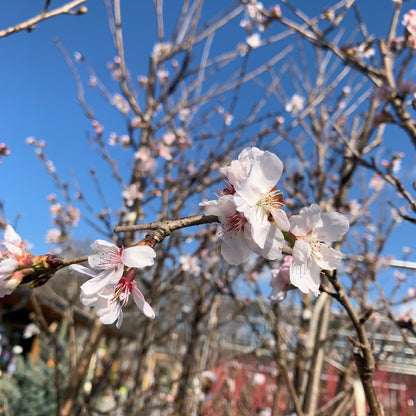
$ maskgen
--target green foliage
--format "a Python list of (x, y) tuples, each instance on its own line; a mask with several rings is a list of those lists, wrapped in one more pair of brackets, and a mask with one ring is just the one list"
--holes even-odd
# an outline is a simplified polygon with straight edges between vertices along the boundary
[(49, 367), (46, 363), (40, 361), (35, 365), (23, 358), (18, 358), (16, 369), (12, 376), (5, 375), (0, 378), (0, 415), (50, 416), (56, 415), (56, 392), (54, 382), (54, 368)]

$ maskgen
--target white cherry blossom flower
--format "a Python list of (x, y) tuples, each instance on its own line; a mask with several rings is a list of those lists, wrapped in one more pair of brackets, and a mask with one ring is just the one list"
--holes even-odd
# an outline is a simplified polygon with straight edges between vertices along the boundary
[(326, 270), (335, 270), (340, 264), (342, 257), (342, 253), (321, 242), (334, 242), (344, 235), (349, 230), (349, 223), (347, 218), (340, 213), (334, 212), (321, 213), (320, 207), (316, 204), (313, 204), (309, 207), (304, 207), (298, 215), (294, 215), (289, 219), (290, 223), (290, 232), (297, 238), (293, 247), (293, 254), (294, 262), (290, 268), (290, 279), (291, 283), (305, 293), (313, 292), (315, 295), (319, 295), (320, 275), (321, 269)]
[(295, 93), (287, 103), (286, 102), (285, 109), (286, 111), (291, 113), (294, 116), (304, 109), (305, 99), (305, 98)]
[[(92, 295), (101, 291), (105, 286), (118, 284), (123, 274), (124, 266), (136, 268), (142, 268), (153, 265), (156, 254), (154, 250), (148, 246), (137, 246), (126, 248), (119, 248), (115, 245), (109, 242), (102, 240), (96, 240), (91, 246), (96, 253), (88, 257), (89, 266), (94, 269), (102, 270), (83, 285), (83, 290), (86, 295)], [(71, 267), (75, 272), (80, 266), (72, 265)]]
[[(280, 178), (283, 170), (283, 164), (279, 158), (274, 154), (268, 151), (263, 151), (254, 147), (245, 149), (240, 155), (237, 163), (232, 164), (227, 168), (223, 170), (227, 175), (229, 181), (235, 191), (233, 197), (238, 211), (244, 214), (251, 226), (252, 236), (253, 241), (262, 249), (265, 247), (266, 239), (269, 235), (271, 230), (277, 227), (269, 219), (273, 219), (276, 225), (286, 232), (289, 228), (289, 223), (286, 213), (280, 208), (284, 205), (282, 195), (276, 188), (276, 184)], [(277, 234), (280, 234), (281, 246), (285, 242), (279, 228)]]
[(223, 227), (223, 236), (221, 244), (221, 254), (228, 263), (232, 265), (238, 265), (244, 262), (252, 252), (254, 252), (268, 259), (273, 260), (279, 256), (283, 242), (283, 238), (281, 233), (276, 226), (268, 228), (263, 247), (259, 247), (253, 240), (252, 235), (252, 226), (248, 221), (244, 214), (238, 211), (234, 199), (232, 195), (224, 195), (217, 200), (200, 203), (201, 206), (205, 207), (207, 215), (217, 215)]
[(287, 291), (291, 288), (290, 279), (290, 268), (294, 260), (292, 256), (285, 256), (282, 265), (277, 269), (272, 269), (272, 279), (269, 285), (272, 287), (272, 291), (269, 297), (271, 303), (275, 303), (283, 301), (286, 297)]
[(7, 225), (4, 234), (2, 244), (7, 248), (4, 252), (0, 254), (0, 297), (3, 297), (13, 292), (16, 287), (21, 283), (21, 275), (18, 278), (14, 277), (14, 273), (17, 269), (19, 265), (19, 260), (24, 258), (26, 255), (24, 248), (24, 244), (20, 236), (16, 232), (12, 226)]
[(8, 295), (13, 292), (20, 283), (22, 279), (17, 279), (13, 277), (14, 273), (18, 266), (18, 262), (15, 258), (11, 257), (9, 258), (0, 259), (0, 298)]
[(123, 308), (127, 305), (130, 294), (133, 296), (134, 301), (139, 309), (143, 312), (146, 317), (154, 319), (155, 315), (153, 310), (150, 305), (146, 302), (143, 295), (133, 280), (136, 273), (136, 269), (130, 269), (123, 278), (122, 276), (117, 284), (111, 284), (104, 287), (95, 293), (91, 293), (86, 285), (91, 281), (100, 277), (101, 273), (80, 265), (71, 265), (71, 270), (77, 274), (91, 279), (82, 285), (80, 299), (84, 306), (94, 307), (98, 317), (103, 324), (111, 324), (117, 321), (116, 327), (120, 329), (123, 319)]
[(261, 45), (261, 38), (259, 33), (254, 33), (252, 34), (246, 38), (246, 42), (253, 50)]

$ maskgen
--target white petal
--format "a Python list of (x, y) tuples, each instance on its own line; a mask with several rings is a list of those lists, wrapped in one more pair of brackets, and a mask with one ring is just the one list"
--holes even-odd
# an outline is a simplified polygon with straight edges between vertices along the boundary
[(299, 265), (306, 263), (311, 254), (312, 250), (310, 244), (303, 240), (299, 239), (295, 242), (293, 249), (292, 255), (294, 259), (295, 260), (293, 261)]
[(229, 195), (225, 195), (227, 196), (222, 196), (217, 199), (219, 200), (213, 200), (200, 203), (199, 205), (204, 207), (206, 215), (215, 215), (219, 217), (221, 223), (224, 224), (228, 216), (234, 214), (236, 210), (236, 205), (235, 205), (233, 196)]
[(281, 255), (281, 251), (283, 246), (285, 242), (282, 232), (273, 224), (269, 223), (270, 225), (268, 229), (266, 230), (264, 247), (261, 249), (249, 238), (247, 238), (248, 246), (257, 254), (267, 259), (272, 260), (276, 259)]
[(258, 206), (255, 206), (250, 210), (248, 219), (251, 229), (251, 233), (253, 241), (262, 249), (265, 247), (267, 237), (270, 231), (271, 227), (277, 228), (268, 221), (268, 216), (262, 208)]
[(319, 294), (320, 278), (320, 270), (316, 263), (312, 261), (299, 265), (295, 263), (292, 264), (290, 268), (290, 280), (292, 284), (300, 289), (303, 293), (307, 293), (311, 292), (317, 295)]
[(116, 324), (116, 328), (119, 329), (120, 329), (121, 326), (123, 321), (123, 313), (121, 308), (118, 315), (117, 323)]
[(313, 204), (309, 207), (303, 207), (298, 215), (292, 215), (289, 220), (290, 224), (290, 231), (297, 236), (304, 236), (308, 234), (315, 227), (320, 223), (321, 216), (321, 212), (320, 208), (317, 204)]
[(91, 295), (99, 292), (105, 287), (109, 285), (116, 285), (122, 277), (123, 271), (123, 267), (121, 266), (114, 270), (105, 270), (100, 273), (93, 278), (84, 283), (81, 287), (81, 290), (87, 295)]
[(98, 300), (98, 296), (94, 294), (95, 295), (85, 295), (84, 292), (81, 291), (80, 298), (81, 303), (85, 306), (91, 307), (95, 305), (96, 304)]
[(273, 209), (271, 212), (272, 216), (278, 227), (284, 231), (288, 231), (290, 228), (290, 224), (286, 212), (281, 209)]
[(20, 245), (22, 241), (21, 238), (16, 232), (12, 226), (8, 224), (6, 227), (4, 234), (4, 243), (9, 243), (13, 245), (18, 246)]
[(333, 270), (338, 268), (342, 259), (342, 253), (324, 244), (318, 244), (315, 249), (313, 255), (314, 259), (321, 269), (328, 270)]
[(243, 232), (233, 236), (229, 235), (226, 235), (223, 240), (221, 246), (221, 253), (224, 258), (229, 264), (234, 265), (238, 265), (244, 262), (247, 258), (251, 252), (250, 248), (248, 246), (245, 238)]
[(117, 246), (112, 243), (108, 242), (104, 240), (96, 240), (91, 246), (94, 251), (96, 251), (96, 254), (88, 256), (88, 261), (91, 267), (104, 270), (114, 268), (121, 264), (120, 254), (120, 250)]
[(154, 258), (156, 257), (156, 253), (154, 249), (148, 246), (134, 246), (123, 250), (121, 257), (123, 264), (129, 267), (142, 268), (153, 265), (154, 263)]
[(16, 269), (18, 265), (18, 263), (16, 259), (11, 257), (9, 258), (8, 258), (0, 260), (0, 273), (4, 274), (8, 274), (13, 273)]
[(116, 302), (108, 302), (106, 307), (96, 309), (97, 316), (98, 316), (100, 321), (104, 324), (110, 324), (114, 323), (118, 318), (119, 320), (119, 315), (123, 313), (122, 312), (121, 307), (119, 303), (115, 301)]
[(4, 275), (0, 280), (0, 298), (1, 298), (12, 293), (17, 287), (20, 284), (21, 280), (19, 280), (12, 278), (4, 278)]
[(78, 264), (73, 264), (75, 265), (70, 265), (68, 268), (70, 272), (77, 274), (81, 276), (89, 278), (93, 278), (97, 276), (99, 272), (86, 267)]
[(153, 319), (155, 318), (155, 314), (153, 310), (150, 305), (146, 302), (144, 297), (141, 292), (137, 287), (133, 287), (131, 294), (132, 294), (134, 301), (138, 307), (143, 313), (146, 317)]
[(331, 242), (339, 240), (349, 229), (349, 222), (346, 216), (342, 214), (335, 212), (326, 212), (321, 215), (322, 225), (323, 226), (315, 228), (313, 235), (320, 241)]
[(234, 186), (237, 183), (243, 179), (247, 177), (247, 164), (239, 160), (233, 160), (228, 166), (220, 168), (220, 172), (226, 176), (228, 180), (229, 183)]
[(277, 156), (270, 152), (266, 151), (262, 154), (257, 154), (252, 162), (247, 178), (240, 181), (235, 187), (237, 193), (252, 206), (258, 202), (261, 194), (269, 192), (276, 184), (280, 178), (283, 170), (283, 164)]

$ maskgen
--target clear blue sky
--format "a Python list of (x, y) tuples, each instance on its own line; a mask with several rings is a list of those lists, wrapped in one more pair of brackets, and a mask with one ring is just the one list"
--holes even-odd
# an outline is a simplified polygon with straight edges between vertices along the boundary
[[(31, 33), (23, 32), (0, 40), (0, 48), (3, 60), (0, 69), (1, 88), (0, 93), (0, 142), (4, 142), (10, 146), (12, 154), (0, 163), (0, 198), (5, 204), (7, 218), (12, 224), (20, 214), (18, 230), (24, 238), (35, 244), (33, 253), (40, 254), (49, 250), (44, 240), (45, 232), (50, 226), (49, 205), (45, 199), (46, 195), (55, 191), (51, 179), (46, 173), (43, 165), (37, 161), (32, 148), (24, 143), (28, 136), (46, 140), (47, 144), (46, 152), (52, 159), (59, 173), (66, 180), (71, 181), (70, 171), (74, 169), (84, 190), (93, 193), (88, 174), (89, 167), (97, 167), (97, 174), (105, 178), (108, 194), (114, 189), (113, 206), (119, 206), (121, 202), (120, 191), (116, 186), (107, 168), (87, 146), (85, 135), (91, 128), (89, 122), (84, 116), (77, 102), (75, 85), (71, 72), (53, 41), (56, 36), (70, 52), (81, 51), (93, 65), (105, 82), (113, 85), (112, 92), (118, 92), (117, 85), (111, 81), (106, 65), (115, 55), (112, 40), (108, 26), (104, 1), (94, 0), (87, 3), (88, 13), (83, 16), (62, 16), (42, 23)], [(127, 60), (134, 76), (146, 72), (149, 53), (155, 42), (155, 19), (151, 0), (131, 1), (123, 0), (122, 5), (124, 23)], [(0, 6), (0, 28), (5, 28), (35, 15), (43, 6), (43, 1), (16, 0)], [(362, 8), (362, 14), (369, 26), (369, 30), (377, 35), (384, 34), (387, 29), (383, 26), (392, 9), (392, 0), (367, 0), (357, 2)], [(112, 129), (123, 131), (123, 123), (116, 111), (97, 99), (91, 98), (98, 116)], [(334, 1), (304, 1), (292, 1), (311, 15)], [(226, 3), (222, 0), (208, 0), (204, 13), (211, 16)], [(81, 223), (75, 231), (75, 238), (97, 237), (91, 229)], [(175, 0), (167, 0), (165, 4), (176, 9)], [(240, 29), (241, 33), (229, 34), (244, 39), (245, 33)], [(52, 8), (64, 2), (52, 0)], [(267, 8), (276, 2), (264, 1)], [(403, 10), (409, 9), (411, 5), (408, 1)]]

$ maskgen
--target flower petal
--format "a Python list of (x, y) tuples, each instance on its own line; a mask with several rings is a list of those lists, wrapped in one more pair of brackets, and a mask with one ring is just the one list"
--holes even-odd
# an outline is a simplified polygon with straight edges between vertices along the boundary
[(24, 251), (21, 246), (22, 245), (22, 241), (21, 237), (17, 234), (13, 227), (8, 224), (5, 229), (4, 236), (3, 244), (9, 252), (16, 256), (22, 256), (24, 255)]
[(337, 212), (327, 212), (321, 214), (322, 226), (315, 228), (313, 234), (318, 240), (326, 242), (331, 242), (339, 240), (349, 229), (349, 222), (346, 216)]
[(221, 224), (225, 224), (227, 218), (231, 215), (235, 213), (236, 207), (233, 196), (229, 195), (225, 195), (218, 198), (218, 200), (214, 200), (202, 202), (198, 205), (203, 206), (205, 211), (206, 215), (215, 215), (219, 217)]
[(154, 263), (154, 258), (156, 257), (156, 253), (154, 249), (148, 246), (133, 246), (135, 247), (130, 247), (123, 250), (121, 257), (123, 264), (129, 267), (142, 268), (153, 265)]
[(312, 250), (310, 244), (303, 240), (296, 240), (295, 244), (294, 245), (292, 255), (294, 259), (294, 262), (299, 265), (304, 264), (306, 263), (311, 254)]
[(283, 170), (283, 164), (279, 158), (274, 154), (268, 151), (264, 151), (264, 153), (256, 154), (251, 164), (247, 178), (242, 180), (234, 186), (237, 193), (252, 206), (257, 203), (261, 195), (270, 191), (270, 189), (274, 187), (280, 178)]
[(268, 216), (263, 209), (259, 206), (253, 206), (249, 212), (248, 220), (250, 224), (251, 230), (251, 235), (253, 240), (259, 247), (261, 249), (265, 248), (266, 240), (271, 228), (272, 227), (277, 228), (268, 221)]
[(302, 264), (293, 263), (290, 268), (290, 280), (293, 285), (299, 288), (303, 293), (313, 292), (316, 296), (319, 295), (320, 277), (320, 269), (312, 259), (312, 261)]
[(105, 287), (109, 285), (116, 285), (122, 277), (123, 271), (123, 266), (119, 266), (117, 269), (105, 270), (98, 274), (93, 278), (84, 283), (81, 288), (85, 295), (91, 295), (99, 292)]
[(333, 270), (338, 268), (342, 259), (342, 253), (322, 243), (318, 243), (315, 247), (313, 257), (316, 262), (321, 269), (328, 270)]
[(99, 272), (78, 264), (73, 264), (68, 267), (69, 271), (78, 275), (89, 278), (93, 278), (97, 276)]
[(243, 233), (240, 233), (235, 235), (226, 235), (222, 241), (221, 248), (221, 253), (225, 260), (231, 265), (239, 265), (246, 260), (249, 255), (250, 255), (251, 251), (247, 244), (246, 240)]
[(0, 260), (0, 273), (3, 274), (8, 274), (13, 273), (16, 269), (18, 265), (18, 261), (14, 258), (10, 257), (2, 260)]
[(120, 314), (122, 314), (122, 310), (120, 305), (118, 302), (114, 301), (107, 301), (106, 304), (100, 305), (101, 306), (96, 308), (96, 313), (100, 321), (104, 324), (111, 324), (115, 322), (115, 321), (119, 319)]
[(284, 231), (288, 231), (290, 228), (290, 224), (286, 212), (281, 209), (273, 209), (271, 212), (272, 216), (278, 227)]
[(88, 259), (89, 265), (94, 268), (104, 270), (118, 267), (121, 263), (120, 250), (117, 246), (112, 243), (108, 242), (104, 240), (96, 240), (91, 246), (94, 251), (97, 253), (89, 256)]
[(317, 204), (313, 204), (309, 207), (303, 207), (298, 215), (292, 215), (289, 220), (290, 224), (290, 230), (294, 235), (299, 236), (305, 236), (314, 228), (320, 223), (321, 217), (321, 209)]
[(146, 302), (144, 297), (141, 292), (137, 287), (138, 286), (134, 286), (131, 293), (133, 297), (134, 301), (138, 307), (143, 313), (146, 317), (153, 319), (155, 318), (155, 314), (153, 310), (150, 305)]
[(283, 246), (285, 242), (282, 232), (274, 224), (270, 223), (270, 225), (266, 231), (265, 238), (264, 246), (261, 250), (259, 247), (252, 239), (246, 236), (248, 245), (252, 251), (261, 256), (267, 259), (271, 260), (275, 260), (281, 255), (281, 251)]

